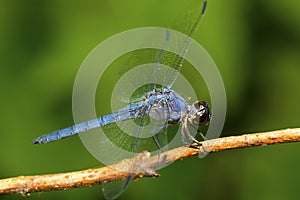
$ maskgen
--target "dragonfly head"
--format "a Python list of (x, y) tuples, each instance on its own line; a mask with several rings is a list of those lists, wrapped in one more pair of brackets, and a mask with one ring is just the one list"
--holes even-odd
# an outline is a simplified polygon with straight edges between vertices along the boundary
[(189, 118), (189, 122), (194, 125), (197, 126), (203, 125), (207, 125), (210, 121), (211, 117), (211, 114), (207, 103), (203, 101), (196, 101), (193, 105), (193, 106), (195, 109), (195, 113)]

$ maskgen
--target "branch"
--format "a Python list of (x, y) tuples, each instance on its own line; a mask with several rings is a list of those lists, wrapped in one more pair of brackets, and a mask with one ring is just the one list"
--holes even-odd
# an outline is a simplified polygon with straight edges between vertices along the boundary
[[(37, 192), (55, 190), (61, 190), (97, 184), (102, 184), (118, 180), (125, 179), (128, 175), (132, 175), (136, 178), (147, 177), (155, 177), (160, 176), (153, 169), (161, 164), (157, 156), (151, 156), (148, 152), (145, 151), (137, 155), (137, 157), (123, 160), (115, 164), (95, 169), (90, 169), (79, 171), (64, 173), (43, 175), (27, 176), (22, 176), (0, 180), (0, 194), (7, 194), (18, 193), (24, 195), (33, 192)], [(272, 144), (295, 142), (300, 142), (300, 128), (296, 128), (294, 129), (290, 129), (259, 133), (241, 135), (214, 139), (205, 141), (200, 144), (194, 144), (193, 148), (186, 146), (179, 147), (162, 153), (161, 158), (165, 158), (164, 164), (166, 164), (196, 155), (207, 153), (239, 148), (255, 146), (264, 146)], [(133, 161), (137, 161), (138, 158), (138, 163), (142, 163), (133, 174), (129, 174), (129, 170)]]

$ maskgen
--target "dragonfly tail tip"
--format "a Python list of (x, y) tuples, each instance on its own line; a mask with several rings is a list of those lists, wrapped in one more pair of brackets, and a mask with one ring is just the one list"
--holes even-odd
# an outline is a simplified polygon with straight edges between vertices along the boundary
[(32, 143), (33, 144), (41, 144), (42, 143), (40, 139), (41, 138), (37, 138), (33, 140)]

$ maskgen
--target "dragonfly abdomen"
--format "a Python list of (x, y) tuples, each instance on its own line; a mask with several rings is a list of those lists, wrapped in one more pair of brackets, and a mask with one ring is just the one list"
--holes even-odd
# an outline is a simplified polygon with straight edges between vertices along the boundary
[(110, 114), (91, 120), (77, 124), (74, 125), (67, 128), (56, 131), (39, 137), (35, 139), (32, 143), (37, 144), (47, 143), (61, 139), (80, 133), (85, 132), (89, 130), (103, 126), (120, 121), (122, 121), (134, 118), (138, 115), (140, 109), (144, 104), (144, 102), (138, 102), (129, 105), (124, 108)]

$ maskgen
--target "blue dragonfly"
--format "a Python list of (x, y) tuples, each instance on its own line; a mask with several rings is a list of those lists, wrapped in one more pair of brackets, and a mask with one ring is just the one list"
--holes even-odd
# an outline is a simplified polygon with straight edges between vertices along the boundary
[[(170, 53), (165, 50), (161, 50), (156, 53), (153, 66), (153, 72), (150, 78), (155, 83), (161, 68), (160, 64), (166, 64), (174, 69), (169, 72), (168, 76), (163, 77), (163, 85), (149, 84), (145, 90), (147, 90), (139, 100), (133, 100), (126, 106), (110, 114), (105, 115), (98, 118), (83, 122), (39, 137), (33, 140), (33, 144), (40, 144), (52, 142), (58, 140), (77, 134), (82, 133), (100, 127), (105, 127), (115, 123), (130, 120), (134, 120), (136, 124), (139, 124), (140, 128), (136, 129), (137, 135), (130, 140), (128, 149), (133, 152), (139, 152), (141, 148), (145, 148), (139, 145), (141, 140), (138, 136), (144, 131), (143, 124), (149, 123), (149, 119), (158, 122), (156, 127), (151, 130), (152, 143), (160, 150), (168, 142), (166, 134), (166, 130), (173, 125), (180, 124), (183, 144), (187, 144), (186, 139), (192, 142), (200, 143), (190, 132), (188, 126), (194, 127), (204, 140), (205, 136), (198, 130), (199, 126), (207, 125), (210, 121), (211, 115), (208, 105), (205, 101), (197, 101), (190, 106), (186, 100), (175, 91), (172, 88), (183, 66), (191, 39), (198, 30), (201, 20), (205, 13), (207, 2), (203, 1), (201, 9), (194, 22), (190, 23), (191, 20), (187, 20), (183, 25), (179, 23), (180, 27), (174, 29), (179, 29), (187, 35), (184, 41), (180, 41), (181, 49), (181, 55), (175, 55)], [(118, 189), (112, 189), (108, 188), (103, 190), (107, 199), (116, 199), (127, 187), (129, 183), (133, 178), (131, 175), (125, 182), (125, 184)], [(171, 34), (166, 30), (165, 45), (167, 46)], [(189, 19), (189, 15), (184, 17), (184, 20)]]

